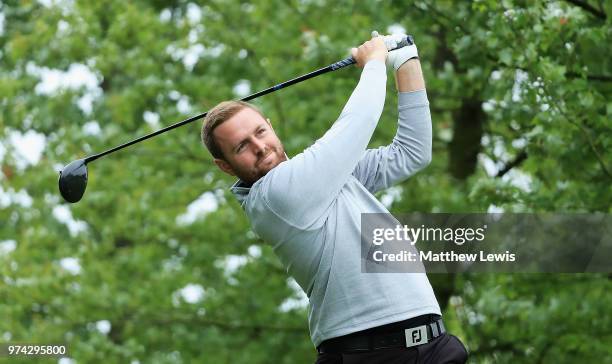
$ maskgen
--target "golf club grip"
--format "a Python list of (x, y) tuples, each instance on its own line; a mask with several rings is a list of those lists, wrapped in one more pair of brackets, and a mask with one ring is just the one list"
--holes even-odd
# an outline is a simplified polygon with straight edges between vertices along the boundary
[(334, 71), (352, 64), (355, 64), (356, 62), (354, 58), (353, 57), (349, 57), (334, 63), (329, 66), (332, 71)]
[[(332, 71), (345, 67), (352, 64), (355, 64), (356, 62), (353, 57), (349, 57), (347, 58), (342, 60), (334, 63), (329, 66)], [(389, 51), (393, 51), (404, 47), (407, 46), (413, 45), (414, 43), (413, 37), (411, 35), (407, 35), (402, 41), (398, 43), (396, 47), (388, 50)]]
[(395, 48), (388, 50), (389, 51), (393, 51), (402, 48), (406, 46), (414, 45), (414, 40), (412, 36), (410, 35), (406, 35), (406, 37), (400, 42), (399, 42)]

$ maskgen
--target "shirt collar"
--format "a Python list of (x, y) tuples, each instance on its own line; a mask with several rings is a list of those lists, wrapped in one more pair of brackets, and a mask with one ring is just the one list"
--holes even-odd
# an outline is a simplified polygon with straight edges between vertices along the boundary
[(237, 180), (230, 188), (230, 190), (241, 204), (243, 204), (248, 196), (248, 195), (250, 191), (251, 187), (247, 186), (247, 184), (241, 180)]

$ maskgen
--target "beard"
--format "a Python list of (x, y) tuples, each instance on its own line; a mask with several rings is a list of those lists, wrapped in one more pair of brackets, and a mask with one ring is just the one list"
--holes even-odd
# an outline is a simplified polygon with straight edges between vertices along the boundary
[(256, 162), (254, 166), (248, 167), (242, 167), (230, 163), (237, 177), (248, 185), (250, 186), (265, 175), (280, 163), (288, 159), (285, 153), (283, 145), (280, 142), (266, 151), (266, 154), (261, 156)]

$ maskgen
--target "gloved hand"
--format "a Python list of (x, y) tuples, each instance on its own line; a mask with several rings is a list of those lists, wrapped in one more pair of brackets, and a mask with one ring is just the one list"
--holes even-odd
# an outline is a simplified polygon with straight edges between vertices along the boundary
[[(386, 62), (387, 66), (393, 66), (394, 70), (398, 70), (400, 66), (408, 60), (412, 58), (418, 57), (416, 45), (412, 45), (408, 46), (389, 52), (387, 56)], [(398, 43), (406, 37), (406, 35), (402, 34), (383, 35), (383, 39), (388, 50), (390, 50), (396, 47)], [(371, 34), (373, 38), (379, 36), (378, 31), (373, 31)]]

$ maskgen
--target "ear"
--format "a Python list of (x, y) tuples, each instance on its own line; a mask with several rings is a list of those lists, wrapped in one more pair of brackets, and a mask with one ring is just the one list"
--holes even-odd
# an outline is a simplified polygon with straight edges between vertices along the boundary
[(236, 175), (233, 168), (232, 167), (228, 162), (222, 159), (219, 159), (215, 158), (214, 161), (215, 164), (224, 172), (230, 175), (235, 176), (237, 176)]

